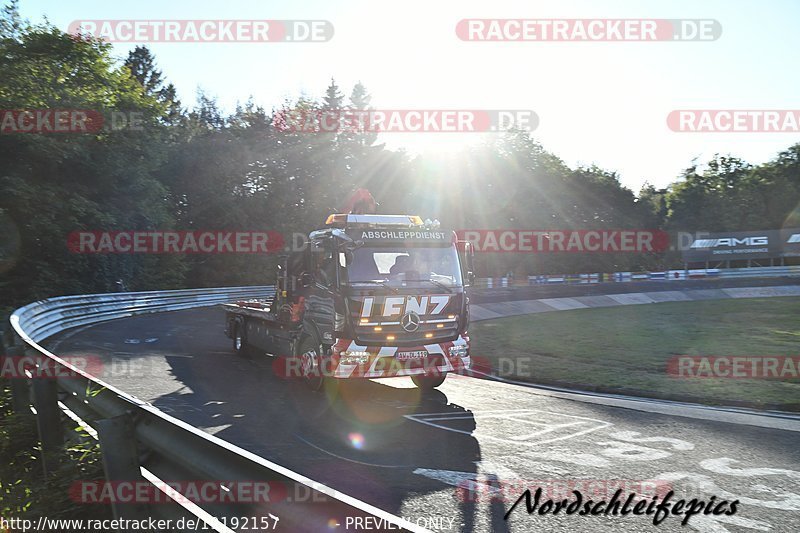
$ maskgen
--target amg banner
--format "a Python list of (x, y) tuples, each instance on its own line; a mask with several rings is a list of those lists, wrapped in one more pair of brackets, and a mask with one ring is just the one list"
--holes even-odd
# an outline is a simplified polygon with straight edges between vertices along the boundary
[(716, 233), (696, 233), (688, 247), (683, 247), (682, 253), (684, 262), (698, 262), (749, 259), (764, 259), (786, 257), (800, 257), (800, 228), (794, 229), (751, 231)]

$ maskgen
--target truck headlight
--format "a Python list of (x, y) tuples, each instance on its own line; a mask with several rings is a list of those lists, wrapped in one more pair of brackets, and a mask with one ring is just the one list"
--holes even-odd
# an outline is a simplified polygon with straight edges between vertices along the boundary
[(339, 363), (347, 365), (360, 365), (365, 364), (369, 361), (370, 353), (365, 351), (344, 351), (340, 353)]
[(449, 347), (449, 353), (450, 357), (466, 357), (468, 354), (468, 347), (465, 345), (457, 345)]

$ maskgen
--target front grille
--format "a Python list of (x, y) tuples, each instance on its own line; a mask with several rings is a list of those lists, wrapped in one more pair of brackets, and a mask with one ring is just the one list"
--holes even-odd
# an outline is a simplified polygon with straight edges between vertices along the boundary
[[(436, 324), (430, 324), (422, 323), (415, 332), (407, 332), (398, 324), (391, 325), (381, 324), (382, 331), (374, 331), (374, 325), (364, 326), (355, 326), (356, 342), (360, 345), (422, 346), (421, 345), (442, 343), (456, 339), (458, 335), (457, 321), (445, 322), (442, 328), (437, 328)], [(394, 336), (395, 340), (387, 340), (387, 336)], [(426, 337), (425, 334), (431, 334), (431, 337)]]

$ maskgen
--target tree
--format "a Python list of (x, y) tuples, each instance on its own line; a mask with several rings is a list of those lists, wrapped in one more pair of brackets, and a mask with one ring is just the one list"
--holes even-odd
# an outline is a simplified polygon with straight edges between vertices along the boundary
[[(293, 114), (314, 118), (321, 113), (358, 113), (372, 110), (372, 97), (360, 81), (346, 98), (333, 78), (319, 98), (300, 96), (268, 112), (251, 98), (227, 115), (214, 98), (199, 90), (193, 109), (183, 111), (175, 89), (157, 67), (156, 59), (146, 47), (136, 47), (121, 65), (111, 56), (109, 46), (90, 37), (67, 35), (51, 25), (32, 26), (20, 18), (14, 1), (0, 15), (0, 109), (87, 109), (109, 116), (113, 112), (138, 113), (143, 128), (122, 127), (71, 135), (0, 134), (0, 228), (6, 240), (0, 243), (0, 301), (23, 303), (37, 297), (58, 294), (112, 290), (120, 277), (133, 289), (270, 283), (275, 256), (231, 255), (77, 255), (66, 250), (66, 235), (77, 230), (184, 230), (279, 231), (287, 237), (318, 227), (356, 188), (369, 188), (385, 213), (410, 213), (441, 221), (444, 227), (467, 229), (665, 229), (691, 231), (749, 230), (800, 226), (800, 143), (790, 147), (765, 164), (754, 166), (732, 156), (715, 156), (703, 166), (694, 160), (675, 183), (661, 190), (646, 184), (637, 194), (622, 185), (617, 173), (594, 165), (571, 168), (525, 131), (510, 131), (455, 154), (428, 152), (412, 157), (378, 143), (376, 132), (347, 125), (332, 132), (309, 132), (277, 127)], [(556, 253), (552, 254), (482, 254), (477, 258), (480, 275), (590, 272), (678, 266), (678, 255)]]
[(327, 88), (323, 100), (321, 108), (326, 111), (341, 111), (344, 97), (334, 79), (331, 77), (331, 82)]
[[(125, 68), (115, 66), (108, 45), (91, 39), (72, 37), (47, 24), (21, 29), (18, 39), (3, 39), (0, 43), (0, 68), (5, 73), (0, 82), (0, 109), (80, 109), (99, 113), (106, 117), (105, 128), (94, 132), (63, 134), (9, 134), (0, 136), (0, 209), (12, 220), (20, 235), (19, 254), (12, 269), (3, 274), (8, 280), (0, 299), (19, 302), (24, 298), (70, 293), (112, 290), (117, 279), (124, 278), (132, 288), (167, 287), (181, 282), (183, 272), (175, 258), (146, 257), (129, 255), (81, 255), (68, 252), (67, 237), (71, 232), (83, 230), (142, 229), (169, 227), (172, 219), (163, 201), (167, 191), (152, 175), (166, 154), (161, 140), (165, 129), (158, 121), (165, 107), (142, 89)], [(115, 129), (110, 118), (112, 112), (136, 113), (144, 127)], [(5, 20), (4, 27), (13, 26), (13, 21)]]
[(162, 120), (168, 124), (175, 124), (183, 118), (181, 104), (177, 97), (177, 91), (173, 84), (164, 85), (161, 71), (156, 68), (155, 59), (147, 47), (143, 46), (137, 46), (129, 54), (124, 64), (130, 71), (133, 78), (137, 80), (147, 95), (152, 96), (167, 107)]
[(20, 17), (18, 5), (20, 0), (10, 0), (8, 4), (3, 7), (0, 17), (0, 39), (19, 40), (25, 28), (30, 24)]

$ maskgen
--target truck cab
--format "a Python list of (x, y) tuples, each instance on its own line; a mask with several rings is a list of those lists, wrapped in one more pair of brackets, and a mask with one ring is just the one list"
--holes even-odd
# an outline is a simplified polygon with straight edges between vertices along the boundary
[[(427, 389), (441, 385), (448, 372), (461, 372), (470, 366), (468, 327), (469, 322), (468, 301), (465, 289), (473, 278), (471, 249), (468, 243), (459, 243), (454, 232), (441, 230), (437, 223), (423, 222), (418, 216), (335, 214), (329, 217), (324, 228), (311, 232), (304, 250), (289, 254), (279, 268), (276, 298), (269, 304), (271, 320), (263, 325), (268, 337), (247, 334), (249, 342), (267, 350), (277, 350), (289, 355), (286, 367), (289, 373), (305, 379), (312, 389), (320, 388), (326, 379), (376, 378), (410, 376), (417, 386)], [(235, 309), (227, 306), (230, 320), (238, 320)], [(240, 323), (245, 333), (255, 328)]]

